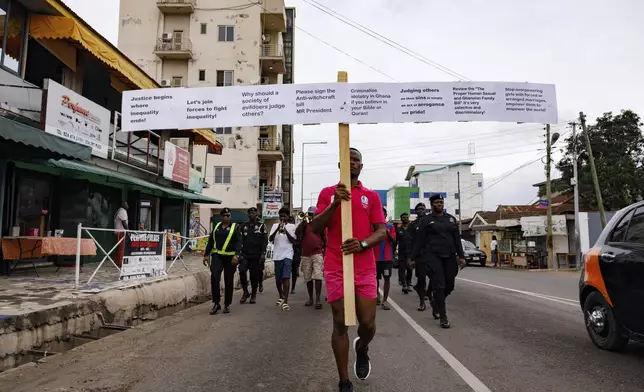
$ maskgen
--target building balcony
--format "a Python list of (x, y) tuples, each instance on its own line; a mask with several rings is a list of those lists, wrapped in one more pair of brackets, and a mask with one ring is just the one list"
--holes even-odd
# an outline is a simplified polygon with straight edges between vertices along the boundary
[(180, 60), (182, 59), (189, 60), (193, 58), (192, 43), (189, 38), (176, 39), (174, 38), (169, 39), (165, 38), (161, 38), (157, 40), (154, 52), (160, 59), (171, 59)]
[(284, 156), (282, 144), (281, 140), (274, 138), (259, 137), (258, 142), (258, 155), (260, 160), (266, 161), (270, 161), (275, 162), (284, 160)]
[(262, 72), (266, 74), (285, 74), (285, 60), (283, 48), (282, 44), (262, 44), (261, 47), (260, 60), (262, 67)]
[(266, 31), (285, 32), (286, 30), (287, 23), (284, 0), (260, 0), (264, 24), (263, 29)]
[(196, 7), (196, 0), (157, 0), (157, 6), (162, 13), (169, 14), (190, 14), (194, 12)]

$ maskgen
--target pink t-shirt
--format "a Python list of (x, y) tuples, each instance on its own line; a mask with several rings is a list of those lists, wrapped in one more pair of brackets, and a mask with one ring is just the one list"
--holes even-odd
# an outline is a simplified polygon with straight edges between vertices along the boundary
[[(364, 187), (360, 182), (355, 186), (351, 188), (352, 217), (353, 237), (361, 241), (373, 234), (373, 226), (377, 224), (385, 224), (385, 220), (380, 199), (377, 193)], [(327, 230), (327, 247), (324, 262), (324, 270), (342, 270), (343, 266), (341, 246), (342, 242), (341, 217), (341, 207), (338, 207), (330, 221)], [(375, 271), (376, 267), (374, 253), (371, 249), (354, 255), (354, 269), (359, 272)], [(332, 203), (337, 185), (325, 188), (320, 192), (315, 213), (320, 214)]]

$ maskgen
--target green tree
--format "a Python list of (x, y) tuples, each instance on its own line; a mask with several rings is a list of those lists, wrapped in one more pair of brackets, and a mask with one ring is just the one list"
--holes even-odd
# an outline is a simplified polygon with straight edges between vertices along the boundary
[[(614, 115), (610, 112), (598, 118), (594, 125), (587, 125), (599, 183), (602, 194), (605, 210), (617, 210), (642, 199), (644, 194), (644, 140), (641, 130), (642, 123), (640, 117), (631, 110), (623, 110), (620, 114)], [(566, 139), (565, 155), (555, 166), (561, 171), (565, 184), (569, 184), (573, 176), (572, 157), (573, 147), (577, 145), (580, 206), (583, 208), (596, 209), (597, 205), (588, 160), (588, 153), (584, 137), (580, 129), (575, 140), (571, 137)]]

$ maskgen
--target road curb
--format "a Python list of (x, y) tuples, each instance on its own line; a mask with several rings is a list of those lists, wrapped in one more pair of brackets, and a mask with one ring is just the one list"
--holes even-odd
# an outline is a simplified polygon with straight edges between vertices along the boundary
[[(114, 324), (128, 326), (139, 324), (144, 321), (164, 317), (163, 309), (173, 308), (177, 310), (188, 307), (190, 303), (207, 301), (210, 297), (210, 271), (204, 268), (194, 272), (188, 272), (159, 279), (137, 282), (125, 287), (107, 289), (99, 293), (83, 294), (58, 306), (43, 310), (0, 318), (0, 373), (29, 362), (28, 352), (53, 342), (69, 340), (72, 335), (83, 335), (99, 328), (105, 324)], [(274, 277), (274, 263), (268, 260), (265, 265), (264, 279)], [(240, 289), (239, 274), (235, 273), (235, 287)], [(223, 278), (221, 289), (223, 294)]]

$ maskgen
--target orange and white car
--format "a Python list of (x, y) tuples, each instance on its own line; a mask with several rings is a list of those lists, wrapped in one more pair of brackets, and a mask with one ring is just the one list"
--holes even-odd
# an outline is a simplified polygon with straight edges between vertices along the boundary
[(630, 340), (644, 342), (644, 201), (630, 205), (616, 213), (604, 229), (593, 247), (584, 256), (584, 263), (579, 285), (580, 303), (583, 310), (586, 328), (590, 338), (596, 346), (602, 349), (616, 351), (624, 348)]

